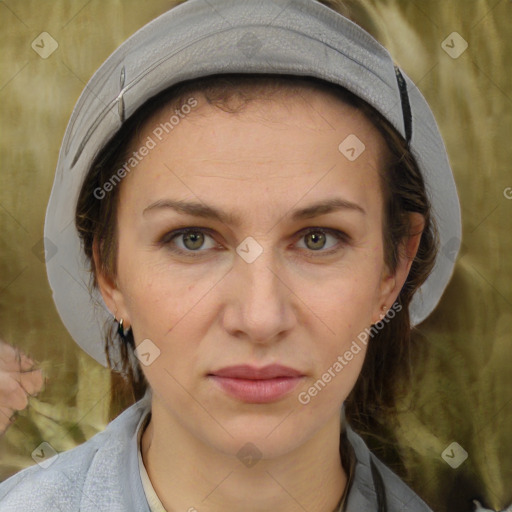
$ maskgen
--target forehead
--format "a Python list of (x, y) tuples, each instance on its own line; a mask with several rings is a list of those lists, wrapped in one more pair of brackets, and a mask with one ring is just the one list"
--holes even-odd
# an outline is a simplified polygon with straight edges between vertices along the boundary
[(258, 118), (262, 123), (269, 120), (286, 124), (301, 123), (305, 130), (309, 129), (326, 131), (339, 129), (340, 122), (350, 121), (354, 131), (370, 131), (369, 137), (375, 142), (376, 151), (387, 149), (380, 133), (358, 108), (350, 104), (351, 93), (345, 91), (349, 96), (344, 95), (342, 89), (326, 82), (308, 81), (308, 77), (294, 81), (285, 76), (272, 77), (286, 79), (282, 82), (262, 81), (258, 76), (254, 81), (244, 80), (228, 85), (213, 80), (213, 86), (206, 83), (204, 88), (192, 82), (187, 90), (172, 98), (162, 100), (159, 105), (153, 107), (132, 137), (131, 146), (135, 149), (140, 143), (141, 137), (151, 134), (160, 126), (165, 125), (155, 136), (159, 139), (164, 138), (179, 125), (184, 118), (201, 126), (203, 120), (217, 123), (210, 118), (229, 114), (239, 119)]
[[(373, 191), (380, 192), (378, 170), (385, 147), (381, 135), (359, 110), (327, 92), (304, 88), (293, 93), (283, 88), (275, 94), (252, 99), (234, 114), (209, 103), (198, 90), (189, 96), (198, 101), (194, 109), (178, 112), (174, 103), (165, 104), (145, 122), (132, 143), (130, 151), (136, 151), (150, 138), (155, 145), (124, 181), (122, 193), (131, 204), (148, 205), (150, 200), (157, 200), (172, 195), (173, 199), (203, 198), (212, 204), (224, 205), (228, 202), (242, 207), (265, 201), (269, 207), (287, 204), (306, 195), (313, 197), (330, 193), (335, 188), (344, 187), (350, 201), (362, 201), (364, 196)], [(236, 97), (230, 108), (240, 104)]]

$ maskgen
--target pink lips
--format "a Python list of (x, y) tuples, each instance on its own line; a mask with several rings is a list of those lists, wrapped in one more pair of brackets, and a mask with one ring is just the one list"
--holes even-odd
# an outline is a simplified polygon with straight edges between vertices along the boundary
[(209, 374), (209, 377), (227, 393), (232, 396), (245, 402), (256, 403), (265, 403), (274, 401), (284, 396), (294, 389), (298, 384), (303, 376), (301, 372), (292, 368), (280, 365), (274, 364), (259, 369), (248, 365), (241, 365), (224, 368)]

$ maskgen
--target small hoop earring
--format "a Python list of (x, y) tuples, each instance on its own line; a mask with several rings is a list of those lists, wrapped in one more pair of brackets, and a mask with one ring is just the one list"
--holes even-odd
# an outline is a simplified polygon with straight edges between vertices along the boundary
[[(117, 332), (122, 339), (124, 340), (129, 332), (130, 331), (130, 327), (129, 327), (125, 330), (123, 327), (123, 319), (121, 318), (118, 322), (118, 327)], [(117, 321), (116, 317), (114, 317), (115, 319), (115, 321)]]

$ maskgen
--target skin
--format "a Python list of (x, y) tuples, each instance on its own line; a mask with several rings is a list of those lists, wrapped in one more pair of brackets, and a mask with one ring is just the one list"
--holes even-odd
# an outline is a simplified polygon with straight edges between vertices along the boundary
[[(151, 422), (142, 437), (142, 458), (156, 492), (167, 510), (234, 511), (332, 512), (348, 481), (339, 458), (340, 409), (362, 369), (364, 349), (306, 406), (298, 402), (298, 394), (308, 389), (347, 350), (359, 333), (380, 319), (383, 305), (392, 306), (407, 276), (421, 236), (410, 236), (395, 274), (385, 266), (382, 232), (383, 199), (377, 170), (386, 150), (377, 130), (358, 111), (326, 93), (304, 90), (299, 96), (287, 93), (276, 101), (257, 99), (240, 114), (230, 114), (208, 105), (200, 94), (193, 95), (200, 103), (123, 179), (118, 214), (118, 271), (115, 282), (100, 274), (98, 283), (108, 308), (132, 328), (137, 345), (148, 338), (162, 351), (152, 364), (142, 367), (153, 391)], [(301, 370), (305, 377), (291, 394), (268, 404), (245, 403), (223, 393), (207, 375), (214, 370), (237, 364), (250, 364), (259, 367), (277, 362)], [(156, 200), (168, 198), (201, 202), (241, 216), (240, 225), (192, 217), (165, 208), (143, 214), (143, 210)], [(291, 211), (334, 196), (358, 204), (366, 213), (348, 209), (293, 222)], [(181, 227), (209, 228), (202, 244), (179, 237), (159, 245), (166, 234)], [(367, 147), (352, 163), (337, 148), (349, 134), (355, 134)], [(314, 226), (343, 231), (351, 237), (347, 243), (328, 234), (323, 245), (300, 231)], [(247, 263), (235, 250), (247, 236), (253, 237), (264, 251), (253, 263)], [(147, 122), (132, 145), (135, 151), (158, 124), (169, 118), (168, 107)], [(235, 455), (248, 442), (255, 444), (263, 458), (248, 468)], [(171, 252), (171, 246), (189, 253), (202, 251), (198, 258)], [(422, 226), (422, 216), (412, 215), (415, 229)]]
[(0, 340), (0, 435), (4, 434), (13, 421), (15, 413), (26, 408), (29, 400), (29, 396), (33, 396), (40, 392), (43, 386), (44, 382), (43, 374), (41, 369), (34, 369), (35, 363), (31, 359), (14, 347)]

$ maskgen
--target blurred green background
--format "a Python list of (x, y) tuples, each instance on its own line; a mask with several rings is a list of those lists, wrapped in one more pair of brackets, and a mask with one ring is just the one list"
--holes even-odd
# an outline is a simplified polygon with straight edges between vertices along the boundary
[[(421, 355), (414, 369), (417, 384), (403, 403), (394, 439), (388, 439), (403, 458), (405, 468), (395, 468), (435, 511), (470, 511), (473, 497), (498, 510), (512, 503), (512, 335), (512, 188), (511, 155), (512, 117), (512, 39), (510, 35), (512, 4), (509, 0), (364, 0), (347, 2), (355, 19), (379, 40), (420, 89), (433, 109), (445, 141), (460, 195), (463, 220), (463, 242), (452, 281), (436, 311), (418, 327), (417, 339), (429, 350)], [(62, 138), (72, 109), (87, 81), (111, 52), (136, 30), (178, 2), (158, 0), (141, 1), (61, 1), (9, 0), (0, 2), (1, 73), (0, 78), (1, 157), (0, 218), (0, 338), (23, 349), (43, 366), (47, 379), (46, 386), (0, 440), (0, 480), (33, 463), (31, 452), (44, 440), (60, 451), (74, 447), (104, 428), (113, 413), (110, 409), (110, 373), (76, 347), (56, 312), (46, 276), (42, 243), (44, 218)], [(30, 46), (42, 32), (49, 32), (59, 47), (44, 60)], [(448, 55), (440, 44), (453, 32), (458, 32), (469, 46), (457, 59)], [(454, 441), (468, 453), (468, 459), (454, 470), (440, 455)]]

